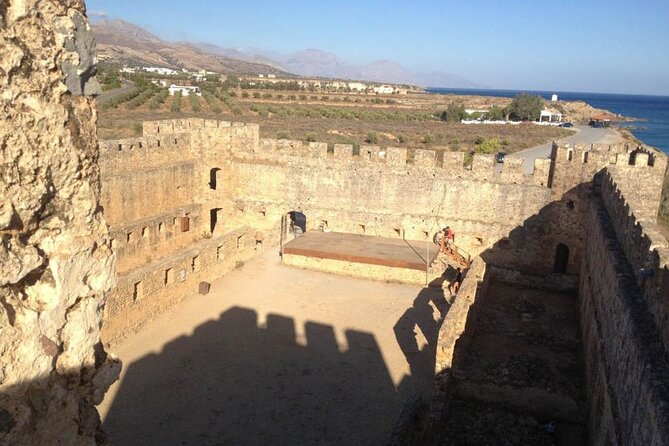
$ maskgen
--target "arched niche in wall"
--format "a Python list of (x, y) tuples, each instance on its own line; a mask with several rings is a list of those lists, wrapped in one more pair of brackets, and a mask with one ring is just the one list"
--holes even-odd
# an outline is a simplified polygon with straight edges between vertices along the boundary
[(554, 273), (566, 273), (568, 265), (569, 257), (569, 248), (565, 244), (561, 243), (557, 245), (555, 254)]

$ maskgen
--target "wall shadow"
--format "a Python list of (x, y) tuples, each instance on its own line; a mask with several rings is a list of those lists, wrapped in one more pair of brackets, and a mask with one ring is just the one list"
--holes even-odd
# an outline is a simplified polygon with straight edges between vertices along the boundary
[[(219, 319), (199, 326), (192, 335), (179, 338), (166, 345), (160, 354), (149, 355), (127, 366), (127, 372), (103, 425), (109, 436), (111, 444), (120, 445), (259, 445), (263, 444), (284, 445), (331, 444), (364, 445), (385, 444), (405, 398), (414, 387), (410, 376), (396, 389), (373, 334), (350, 330), (345, 333), (347, 348), (343, 351), (337, 344), (333, 327), (313, 322), (305, 323), (306, 346), (296, 342), (295, 322), (292, 318), (279, 315), (268, 315), (264, 328), (258, 326), (258, 316), (254, 310), (236, 307), (221, 314)], [(420, 311), (411, 312), (411, 317), (420, 317)], [(420, 296), (419, 303), (428, 298)]]
[[(405, 311), (393, 328), (397, 342), (404, 354), (411, 371), (411, 376), (416, 383), (422, 382), (426, 379), (432, 379), (434, 375), (436, 349), (440, 325), (450, 306), (446, 300), (442, 289), (435, 287), (424, 287), (414, 301), (413, 306)], [(406, 387), (406, 390), (419, 395), (424, 391), (419, 385), (415, 385), (410, 389)], [(419, 340), (424, 342), (423, 346), (419, 345)], [(409, 387), (408, 381), (405, 386)]]

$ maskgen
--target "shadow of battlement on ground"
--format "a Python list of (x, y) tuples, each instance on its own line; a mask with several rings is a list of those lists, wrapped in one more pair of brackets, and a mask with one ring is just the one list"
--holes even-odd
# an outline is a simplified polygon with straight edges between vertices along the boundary
[(345, 331), (346, 346), (338, 345), (333, 326), (308, 321), (304, 326), (305, 340), (297, 339), (295, 321), (290, 317), (269, 313), (264, 324), (260, 324), (256, 311), (236, 306), (221, 314), (218, 319), (201, 325), (189, 336), (181, 337), (165, 345), (160, 353), (148, 355), (128, 365), (125, 376), (104, 422), (112, 443), (121, 445), (208, 444), (266, 444), (283, 445), (312, 444), (382, 444), (386, 442), (404, 399), (417, 391), (416, 374), (423, 374), (422, 380), (429, 385), (433, 366), (427, 355), (434, 350), (438, 325), (430, 322), (425, 307), (431, 295), (421, 293), (414, 308), (408, 311), (396, 327), (399, 339), (419, 325), (430, 339), (428, 350), (421, 351), (408, 339), (400, 341), (411, 365), (412, 374), (395, 387), (374, 334), (352, 330)]

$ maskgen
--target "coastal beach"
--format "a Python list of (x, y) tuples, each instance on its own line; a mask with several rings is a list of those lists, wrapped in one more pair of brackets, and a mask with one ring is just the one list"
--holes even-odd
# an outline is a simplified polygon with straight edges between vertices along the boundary
[[(637, 119), (632, 122), (620, 122), (620, 127), (629, 129), (633, 135), (644, 143), (659, 149), (669, 154), (669, 96), (634, 95), (599, 93), (549, 91), (528, 91), (528, 93), (540, 95), (547, 100), (551, 99), (552, 94), (557, 94), (560, 101), (583, 101), (596, 108), (606, 110), (627, 117)], [(522, 92), (518, 90), (427, 88), (427, 93), (442, 94), (472, 95), (498, 97), (514, 97)]]

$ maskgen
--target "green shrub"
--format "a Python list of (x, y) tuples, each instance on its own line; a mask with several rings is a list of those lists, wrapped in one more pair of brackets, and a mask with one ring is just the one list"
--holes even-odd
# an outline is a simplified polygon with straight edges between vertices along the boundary
[(242, 92), (242, 98), (247, 98), (249, 97), (249, 93), (247, 92)]
[(458, 122), (468, 116), (465, 111), (465, 107), (460, 103), (451, 102), (447, 107), (447, 109), (441, 113), (440, 118), (442, 121), (453, 122)]
[(164, 89), (159, 92), (152, 100), (149, 105), (150, 110), (154, 110), (158, 109), (161, 105), (163, 105), (168, 96), (168, 90)]
[(126, 107), (129, 109), (134, 109), (140, 106), (150, 99), (153, 96), (157, 93), (157, 89), (151, 85), (151, 86), (142, 91), (139, 95), (136, 96), (131, 100), (127, 102)]
[(216, 102), (216, 100), (214, 96), (211, 92), (207, 91), (203, 91), (202, 95), (207, 103), (212, 112), (217, 113), (221, 113), (221, 109), (220, 105)]
[(399, 142), (403, 144), (409, 142), (409, 138), (405, 135), (404, 134), (400, 134), (398, 137)]
[(366, 138), (366, 142), (372, 144), (378, 144), (378, 140), (379, 140), (377, 132), (373, 131), (371, 131), (367, 133)]
[(426, 132), (423, 136), (422, 142), (425, 144), (433, 144), (436, 140), (436, 139), (435, 135), (429, 132), (427, 134)]
[(282, 140), (290, 140), (291, 138), (289, 133), (285, 131), (278, 132), (277, 139)]
[(177, 113), (181, 111), (181, 104), (182, 96), (181, 92), (176, 92), (173, 96), (173, 97), (170, 110), (174, 113)]
[(252, 94), (253, 98), (256, 98), (257, 99), (261, 97), (261, 96), (260, 92), (253, 92)]
[(316, 142), (318, 137), (318, 134), (315, 132), (308, 132), (306, 135), (306, 141), (311, 142)]
[(199, 98), (196, 94), (192, 93), (190, 95), (189, 93), (189, 98), (191, 105), (192, 110), (195, 112), (199, 112), (201, 111), (201, 107), (200, 103)]
[(476, 145), (476, 153), (492, 154), (498, 152), (500, 148), (500, 141), (496, 138), (492, 138), (486, 140), (480, 144)]

